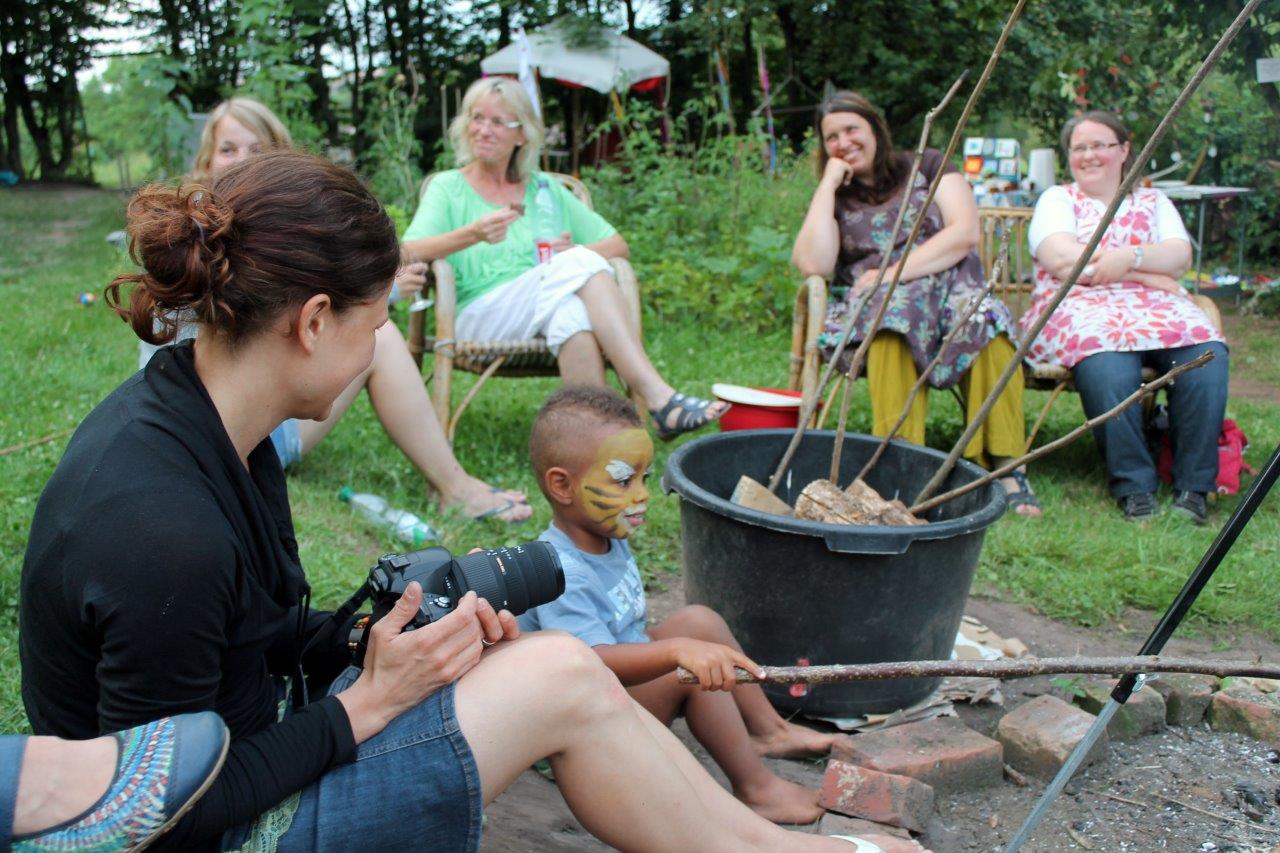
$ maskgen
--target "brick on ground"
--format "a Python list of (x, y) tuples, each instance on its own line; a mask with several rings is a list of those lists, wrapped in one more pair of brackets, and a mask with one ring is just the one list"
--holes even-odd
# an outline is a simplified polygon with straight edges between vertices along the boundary
[(1214, 695), (1208, 714), (1210, 725), (1214, 730), (1241, 733), (1275, 746), (1280, 746), (1280, 698), (1275, 694), (1266, 694), (1243, 682), (1232, 682)]
[(829, 812), (820, 819), (816, 833), (821, 836), (842, 835), (850, 835), (858, 837), (879, 834), (910, 840), (911, 834), (905, 829), (860, 818)]
[(911, 777), (881, 772), (838, 760), (831, 760), (827, 766), (819, 804), (828, 810), (851, 816), (922, 832), (933, 810), (934, 792), (932, 787)]
[(1167, 724), (1177, 726), (1196, 726), (1203, 721), (1219, 684), (1219, 679), (1215, 676), (1190, 673), (1169, 673), (1162, 674), (1148, 685), (1164, 697), (1165, 703)]
[(955, 718), (941, 717), (853, 736), (851, 748), (837, 747), (832, 757), (886, 773), (908, 776), (930, 785), (939, 793), (972, 789), (999, 784), (1003, 776), (1003, 752), (999, 743), (972, 730)]
[[(1095, 719), (1094, 715), (1053, 696), (1043, 695), (1034, 698), (1007, 713), (998, 724), (996, 734), (998, 740), (1003, 744), (1005, 760), (1015, 769), (1046, 779), (1052, 778), (1065, 762), (1071, 752), (1084, 736)], [(1108, 743), (1107, 733), (1103, 732), (1083, 762), (1089, 764), (1103, 757)]]
[[(1135, 691), (1117, 711), (1108, 724), (1108, 733), (1114, 740), (1130, 740), (1161, 731), (1166, 727), (1166, 708), (1163, 696), (1149, 686), (1144, 686), (1141, 690)], [(1085, 682), (1082, 686), (1083, 693), (1076, 695), (1073, 699), (1074, 704), (1096, 716), (1111, 699), (1111, 693), (1119, 682), (1115, 678)]]

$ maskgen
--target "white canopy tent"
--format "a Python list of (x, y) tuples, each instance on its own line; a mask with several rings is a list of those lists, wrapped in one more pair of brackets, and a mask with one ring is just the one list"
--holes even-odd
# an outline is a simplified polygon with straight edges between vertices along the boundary
[[(571, 45), (568, 37), (571, 23), (562, 18), (527, 34), (532, 54), (532, 62), (541, 77), (554, 79), (571, 85), (589, 88), (604, 94), (614, 90), (625, 91), (634, 86), (667, 77), (670, 65), (667, 60), (635, 41), (607, 28), (601, 28), (595, 43), (587, 47)], [(516, 75), (519, 69), (518, 47), (512, 42), (481, 61), (481, 69), (486, 74)]]

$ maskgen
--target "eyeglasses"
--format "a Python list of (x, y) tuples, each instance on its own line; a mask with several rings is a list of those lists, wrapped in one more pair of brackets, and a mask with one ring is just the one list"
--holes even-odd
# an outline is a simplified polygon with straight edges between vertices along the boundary
[(518, 120), (505, 121), (473, 114), (470, 118), (471, 124), (480, 127), (486, 126), (493, 131), (498, 131), (504, 129), (513, 130), (522, 127), (522, 122)]
[(1097, 153), (1104, 150), (1119, 146), (1123, 143), (1117, 142), (1107, 143), (1095, 142), (1069, 147), (1069, 153), (1073, 155), (1082, 155), (1086, 153)]

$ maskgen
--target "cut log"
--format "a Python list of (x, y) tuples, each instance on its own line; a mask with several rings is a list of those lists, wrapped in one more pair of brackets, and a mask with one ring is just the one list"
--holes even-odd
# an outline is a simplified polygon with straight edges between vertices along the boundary
[(748, 476), (742, 474), (735, 488), (730, 499), (732, 503), (751, 509), (770, 514), (786, 516), (791, 516), (793, 512), (791, 507), (783, 500), (771, 492), (762, 484)]
[(820, 479), (812, 482), (803, 490), (796, 503), (795, 517), (825, 523), (856, 525), (887, 525), (900, 526), (927, 523), (912, 516), (900, 502), (886, 502), (874, 489), (860, 481), (856, 481), (846, 490), (842, 490), (829, 480)]

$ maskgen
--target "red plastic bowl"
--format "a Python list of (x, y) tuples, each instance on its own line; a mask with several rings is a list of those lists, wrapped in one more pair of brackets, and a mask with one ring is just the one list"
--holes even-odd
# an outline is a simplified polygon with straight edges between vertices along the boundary
[(797, 399), (797, 405), (793, 407), (762, 406), (742, 403), (733, 403), (728, 411), (719, 419), (720, 431), (729, 431), (753, 429), (793, 428), (798, 424), (800, 392), (786, 389), (761, 387), (758, 389)]

